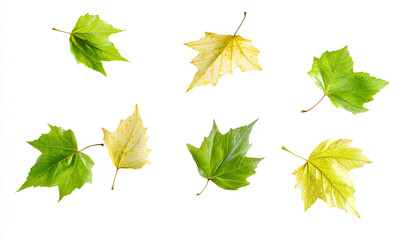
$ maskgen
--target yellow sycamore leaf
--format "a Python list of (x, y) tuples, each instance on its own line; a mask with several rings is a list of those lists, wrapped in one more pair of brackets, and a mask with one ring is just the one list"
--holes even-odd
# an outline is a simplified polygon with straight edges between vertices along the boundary
[[(232, 73), (235, 68), (240, 67), (242, 72), (250, 70), (263, 70), (258, 63), (257, 55), (260, 51), (251, 45), (251, 41), (243, 38), (243, 37), (236, 35), (237, 32), (243, 22), (242, 21), (234, 35), (219, 35), (214, 33), (206, 32), (206, 36), (197, 41), (186, 43), (185, 45), (195, 50), (199, 51), (199, 54), (190, 62), (197, 66), (198, 70), (192, 82), (187, 91), (188, 91), (198, 86), (205, 85), (210, 83), (215, 86), (223, 75), (227, 73)], [(245, 12), (243, 21), (244, 21), (246, 14)]]
[(117, 129), (115, 132), (110, 132), (103, 128), (105, 145), (106, 145), (113, 162), (116, 167), (116, 171), (113, 183), (112, 189), (114, 189), (114, 184), (117, 174), (118, 169), (123, 168), (128, 168), (137, 169), (142, 168), (145, 164), (149, 163), (148, 159), (148, 155), (151, 150), (147, 147), (148, 137), (146, 133), (147, 129), (143, 127), (143, 123), (139, 113), (138, 105), (136, 105), (134, 113), (125, 120), (121, 120)]
[(301, 189), (301, 197), (304, 203), (306, 211), (319, 198), (328, 204), (329, 207), (337, 207), (346, 211), (348, 210), (357, 216), (360, 217), (354, 204), (354, 186), (348, 173), (350, 170), (361, 167), (367, 163), (372, 163), (369, 159), (362, 154), (360, 149), (348, 147), (353, 140), (342, 139), (338, 140), (328, 139), (319, 144), (312, 152), (307, 160), (295, 154), (283, 147), (283, 149), (306, 161), (306, 163), (293, 172), (297, 179), (295, 187)]

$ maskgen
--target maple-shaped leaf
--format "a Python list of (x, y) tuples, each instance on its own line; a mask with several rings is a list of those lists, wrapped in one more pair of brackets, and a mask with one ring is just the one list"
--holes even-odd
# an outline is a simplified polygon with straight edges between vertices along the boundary
[(143, 127), (143, 123), (139, 113), (138, 105), (136, 105), (134, 113), (125, 120), (121, 120), (117, 129), (115, 132), (110, 132), (103, 128), (105, 145), (108, 149), (111, 158), (116, 168), (115, 176), (113, 182), (112, 189), (114, 189), (114, 185), (118, 170), (121, 168), (127, 168), (138, 169), (149, 163), (148, 159), (148, 155), (151, 150), (147, 146), (148, 137), (146, 133), (147, 129)]
[(99, 72), (107, 76), (102, 64), (102, 61), (112, 61), (116, 60), (129, 62), (121, 56), (116, 48), (115, 48), (113, 43), (109, 41), (108, 37), (113, 34), (123, 31), (115, 28), (111, 25), (104, 21), (100, 20), (98, 15), (91, 15), (87, 14), (80, 17), (71, 33), (52, 28), (54, 30), (70, 34), (70, 38), (69, 39), (71, 51), (78, 63), (82, 63), (86, 66)]
[[(213, 33), (207, 32), (205, 37), (197, 41), (186, 43), (185, 45), (195, 50), (199, 51), (199, 53), (192, 61), (193, 64), (197, 66), (198, 70), (192, 82), (187, 91), (188, 91), (198, 86), (205, 85), (210, 83), (215, 86), (222, 76), (227, 73), (232, 73), (235, 68), (240, 67), (242, 72), (250, 70), (263, 70), (258, 63), (257, 55), (260, 51), (251, 45), (251, 41), (243, 38), (241, 36), (235, 35), (243, 22), (242, 21), (234, 35), (220, 35)], [(245, 12), (243, 21), (244, 21), (246, 14)]]
[(43, 134), (38, 140), (27, 142), (42, 153), (38, 158), (36, 162), (31, 169), (25, 183), (20, 187), (19, 191), (29, 187), (49, 187), (58, 186), (59, 192), (59, 201), (65, 196), (71, 194), (74, 189), (79, 188), (79, 189), (86, 183), (92, 183), (92, 174), (91, 169), (94, 165), (94, 163), (89, 156), (81, 152), (85, 149), (92, 146), (102, 145), (104, 144), (94, 144), (80, 150), (78, 150), (76, 138), (72, 130), (65, 130), (60, 127), (49, 125), (51, 129), (48, 134)]
[(322, 53), (324, 54), (319, 58), (315, 58), (311, 69), (308, 73), (315, 83), (324, 93), (324, 94), (320, 101), (311, 108), (301, 112), (307, 112), (316, 106), (326, 96), (328, 96), (335, 107), (340, 107), (353, 113), (354, 114), (368, 111), (368, 109), (363, 107), (363, 104), (373, 100), (373, 96), (388, 84), (388, 82), (371, 76), (367, 73), (353, 71), (353, 62), (349, 54), (347, 47), (341, 49), (336, 51)]
[(354, 186), (348, 173), (350, 170), (361, 167), (367, 163), (372, 163), (369, 159), (362, 154), (360, 149), (348, 147), (353, 140), (342, 139), (338, 140), (328, 139), (319, 144), (312, 152), (307, 160), (293, 153), (284, 147), (283, 149), (300, 158), (307, 162), (293, 172), (297, 180), (295, 187), (301, 189), (301, 195), (306, 211), (319, 198), (328, 204), (329, 207), (337, 207), (346, 211), (348, 210), (357, 216), (360, 217), (354, 204)]
[(210, 180), (223, 189), (232, 190), (236, 190), (241, 187), (249, 185), (247, 178), (255, 173), (255, 169), (259, 162), (264, 158), (252, 158), (245, 156), (251, 145), (249, 142), (249, 138), (252, 128), (257, 120), (256, 120), (249, 125), (230, 130), (226, 134), (222, 135), (217, 128), (215, 121), (214, 120), (212, 130), (208, 137), (205, 137), (199, 149), (189, 144), (187, 146), (193, 158), (197, 165), (199, 173), (202, 177), (206, 178), (207, 182), (204, 188), (198, 195), (202, 193)]

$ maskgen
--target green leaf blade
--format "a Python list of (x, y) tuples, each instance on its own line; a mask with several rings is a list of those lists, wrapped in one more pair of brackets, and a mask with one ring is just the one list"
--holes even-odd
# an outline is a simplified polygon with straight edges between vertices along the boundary
[(388, 82), (371, 76), (367, 73), (357, 72), (353, 72), (353, 61), (349, 54), (347, 46), (341, 49), (336, 51), (322, 53), (324, 54), (319, 58), (314, 58), (314, 60), (311, 71), (308, 72), (309, 76), (314, 80), (316, 85), (329, 97), (334, 106), (342, 108), (355, 114), (368, 111), (369, 110), (362, 105), (373, 100), (373, 96), (386, 86)]
[(347, 47), (336, 51), (323, 53), (320, 58), (314, 58), (312, 69), (308, 74), (315, 81), (316, 85), (326, 93), (330, 87), (333, 88), (334, 83), (339, 81), (349, 74), (353, 71), (353, 63), (351, 58), (349, 55)]
[(373, 100), (373, 96), (386, 86), (388, 82), (371, 76), (367, 73), (359, 73), (354, 73), (349, 77), (349, 81), (345, 82), (339, 82), (340, 86), (335, 86), (328, 94), (329, 97), (337, 107), (340, 106), (345, 109), (355, 114), (368, 111), (369, 110), (362, 105)]
[(247, 126), (240, 127), (235, 129), (230, 129), (227, 133), (223, 135), (218, 132), (215, 138), (211, 161), (211, 167), (212, 171), (210, 177), (211, 178), (224, 174), (228, 171), (237, 167), (245, 157), (247, 152), (251, 146), (248, 142), (252, 128), (256, 121)]
[(36, 162), (31, 169), (25, 182), (18, 191), (22, 190), (29, 187), (51, 187), (58, 186), (59, 190), (59, 201), (65, 196), (70, 195), (75, 188), (80, 188), (86, 183), (91, 183), (92, 175), (91, 169), (94, 165), (94, 163), (89, 156), (78, 151), (76, 139), (74, 133), (70, 130), (65, 131), (62, 128), (49, 125), (51, 129), (48, 134), (44, 134), (38, 139), (28, 143), (43, 153), (38, 158)]
[(91, 15), (87, 14), (80, 17), (70, 35), (69, 41), (71, 51), (75, 58), (77, 63), (81, 63), (90, 68), (107, 76), (102, 64), (102, 61), (115, 61), (115, 60), (128, 62), (128, 60), (122, 57), (112, 42), (109, 41), (108, 37), (113, 34), (123, 31), (115, 28), (111, 25), (99, 19), (98, 15)]
[(228, 190), (237, 190), (238, 188), (246, 186), (250, 184), (246, 179), (250, 176), (256, 173), (255, 169), (260, 161), (265, 158), (252, 158), (244, 157), (242, 161), (238, 164), (239, 166), (228, 171), (212, 177), (211, 181), (212, 181), (217, 185), (222, 188)]
[(92, 183), (92, 174), (91, 169), (94, 165), (94, 163), (89, 156), (83, 153), (78, 153), (72, 157), (72, 161), (62, 161), (61, 165), (64, 165), (63, 169), (57, 173), (59, 176), (59, 178), (55, 180), (61, 184), (58, 184), (59, 190), (59, 201), (65, 196), (70, 195), (76, 188), (80, 189), (85, 183)]
[(221, 188), (229, 190), (235, 190), (241, 187), (247, 186), (249, 183), (246, 179), (255, 173), (255, 169), (259, 162), (264, 158), (250, 158), (245, 156), (251, 145), (249, 143), (249, 139), (252, 128), (257, 120), (249, 125), (230, 130), (224, 135), (219, 132), (214, 121), (213, 128), (209, 136), (205, 138), (200, 148), (196, 148), (190, 144), (186, 144), (196, 163), (201, 176), (213, 182)]
[(91, 51), (82, 41), (78, 41), (78, 38), (77, 38), (72, 35), (70, 37), (70, 45), (71, 51), (75, 58), (77, 63), (79, 64), (81, 63), (90, 68), (96, 71), (101, 73), (105, 76), (108, 76), (107, 75), (103, 67), (102, 61), (97, 58), (95, 58)]
[(80, 16), (75, 26), (72, 31), (72, 35), (73, 33), (82, 34), (80, 33), (87, 34), (101, 34), (107, 37), (111, 35), (112, 34), (118, 33), (124, 31), (124, 30), (117, 29), (115, 28), (111, 25), (104, 21), (100, 20), (98, 15), (91, 15), (87, 13), (86, 15), (82, 16)]
[(216, 123), (215, 125), (215, 121), (213, 121), (213, 125), (212, 130), (209, 135), (209, 136), (204, 138), (203, 142), (200, 147), (201, 148), (197, 148), (189, 144), (187, 144), (187, 146), (191, 154), (197, 165), (199, 173), (201, 176), (207, 179), (209, 178), (211, 174), (211, 170), (210, 161), (212, 157), (212, 151), (215, 138), (216, 134), (218, 133), (218, 129)]

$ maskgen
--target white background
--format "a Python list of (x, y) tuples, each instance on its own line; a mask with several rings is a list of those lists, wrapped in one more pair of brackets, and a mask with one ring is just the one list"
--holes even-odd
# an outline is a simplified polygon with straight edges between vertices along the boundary
[[(1, 0), (0, 127), (0, 239), (268, 239), (410, 239), (411, 196), (410, 191), (410, 118), (409, 100), (411, 59), (411, 14), (407, 1), (224, 1), (220, 0), (196, 1), (19, 1)], [(80, 148), (103, 141), (102, 126), (113, 132), (120, 121), (133, 113), (135, 104), (139, 105), (144, 124), (148, 129), (151, 164), (139, 170), (119, 170), (114, 191), (110, 189), (115, 169), (105, 147), (94, 147), (84, 151), (94, 160), (93, 184), (87, 184), (58, 203), (58, 188), (30, 188), (16, 193), (40, 153), (25, 142), (36, 139), (43, 133), (48, 133), (50, 124), (74, 130)], [(318, 144), (329, 137), (354, 139), (352, 146), (360, 148), (374, 163), (350, 172), (356, 191), (356, 206), (362, 219), (336, 208), (330, 209), (319, 199), (306, 213), (292, 172), (305, 162), (280, 149), (284, 146), (306, 158)], [(253, 129), (250, 140), (253, 145), (247, 156), (265, 157), (249, 180), (252, 184), (236, 191), (226, 191), (211, 183), (201, 196), (195, 197), (207, 181), (199, 175), (185, 143), (198, 146), (209, 133), (215, 118), (221, 133), (249, 123), (260, 118)], [(320, 57), (323, 52), (337, 50), (347, 45), (354, 62), (354, 71), (363, 71), (391, 83), (375, 96), (375, 100), (365, 105), (371, 111), (355, 115), (333, 106), (327, 98), (309, 113), (301, 114), (300, 110), (309, 108), (321, 98), (322, 94), (307, 74), (311, 67), (314, 56)], [(217, 86), (203, 86), (185, 93), (197, 70), (190, 62), (198, 53), (182, 44), (203, 38), (205, 30), (220, 34), (233, 34), (242, 19), (244, 10), (249, 14), (238, 34), (247, 39), (261, 52), (258, 56), (263, 71), (236, 72), (223, 76)], [(109, 37), (121, 54), (131, 62), (103, 62), (108, 77), (76, 63), (70, 51), (68, 35), (51, 30), (52, 26), (70, 32), (79, 17), (87, 13), (96, 14), (115, 27), (127, 30)]]

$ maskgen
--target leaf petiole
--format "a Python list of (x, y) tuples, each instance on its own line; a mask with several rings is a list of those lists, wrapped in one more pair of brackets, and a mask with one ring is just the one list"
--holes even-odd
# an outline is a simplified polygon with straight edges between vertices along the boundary
[(69, 32), (64, 31), (56, 29), (57, 28), (52, 28), (52, 30), (58, 31), (64, 33), (70, 34), (71, 36), (71, 33)]
[(97, 146), (104, 146), (104, 144), (102, 143), (98, 144), (94, 144), (86, 147), (78, 151), (79, 152), (81, 152), (86, 149), (90, 147)]
[(297, 157), (302, 159), (306, 161), (308, 161), (308, 160), (302, 157), (301, 157), (290, 151), (286, 148), (283, 146), (282, 149), (292, 154)]
[(302, 110), (301, 113), (304, 113), (309, 111), (315, 107), (323, 100), (326, 95), (325, 93), (323, 96), (314, 106), (307, 110)]
[(244, 12), (244, 17), (242, 21), (236, 31), (233, 36), (235, 36), (238, 31), (242, 25), (246, 17), (246, 12)]
[(200, 193), (197, 193), (196, 196), (197, 196), (201, 195), (206, 188), (210, 180), (211, 179), (207, 179), (206, 185), (205, 186)]
[(117, 174), (117, 173), (119, 169), (120, 168), (117, 168), (115, 174), (112, 186), (112, 190), (114, 190), (114, 186)]

